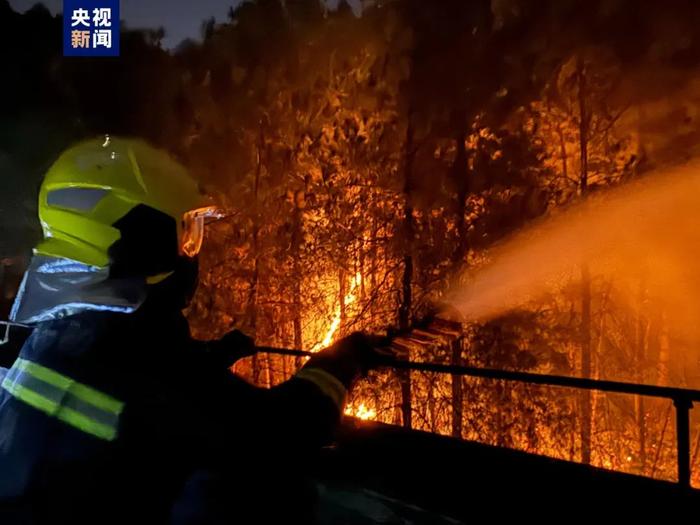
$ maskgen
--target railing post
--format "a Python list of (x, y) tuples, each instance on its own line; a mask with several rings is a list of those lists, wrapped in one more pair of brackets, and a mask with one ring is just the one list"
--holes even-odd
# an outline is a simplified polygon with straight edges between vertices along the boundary
[(677, 458), (678, 465), (678, 484), (683, 488), (690, 488), (690, 480), (691, 476), (690, 467), (690, 440), (689, 417), (689, 412), (692, 407), (692, 402), (685, 397), (678, 397), (673, 400), (676, 413)]

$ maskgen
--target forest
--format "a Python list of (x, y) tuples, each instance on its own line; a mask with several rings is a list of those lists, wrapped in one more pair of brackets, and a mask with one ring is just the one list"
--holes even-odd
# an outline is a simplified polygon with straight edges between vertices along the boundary
[[(692, 167), (700, 139), (700, 3), (692, 1), (576, 0), (367, 0), (354, 10), (343, 0), (331, 8), (320, 0), (249, 0), (232, 7), (226, 21), (203, 20), (200, 39), (164, 49), (164, 29), (123, 30), (119, 59), (72, 59), (61, 57), (61, 19), (39, 5), (21, 15), (0, 0), (0, 53), (3, 65), (0, 87), (0, 167), (3, 197), (0, 206), (0, 251), (3, 300), (12, 300), (16, 278), (40, 234), (35, 203), (40, 177), (62, 149), (81, 138), (105, 134), (139, 136), (173, 153), (232, 214), (209, 228), (201, 260), (202, 280), (188, 315), (196, 335), (208, 339), (238, 326), (264, 345), (316, 351), (353, 331), (411, 330), (437, 304), (460, 312), (460, 329), (433, 327), (430, 338), (419, 330), (399, 349), (410, 360), (700, 388), (700, 290), (696, 217), (700, 196)], [(345, 411), (349, 415), (664, 479), (675, 477), (674, 421), (671, 403), (659, 400), (435, 374), (382, 371), (360, 383)], [(300, 359), (259, 354), (235, 367), (249, 381), (268, 386), (284, 380), (301, 364)], [(696, 466), (700, 442), (700, 416), (691, 419), (691, 462)]]

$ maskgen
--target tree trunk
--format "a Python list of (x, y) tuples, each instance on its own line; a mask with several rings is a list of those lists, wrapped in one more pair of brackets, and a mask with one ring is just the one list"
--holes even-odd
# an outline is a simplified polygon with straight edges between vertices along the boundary
[[(253, 275), (251, 279), (246, 309), (249, 325), (251, 331), (250, 335), (255, 342), (257, 334), (257, 302), (260, 270), (259, 249), (258, 243), (260, 226), (258, 205), (260, 180), (262, 169), (262, 153), (264, 145), (264, 138), (262, 126), (261, 125), (257, 153), (257, 161), (254, 184), (253, 221), (252, 244), (252, 253), (254, 261)], [(252, 378), (255, 385), (259, 384), (260, 368), (259, 357), (256, 353), (252, 358)], [(269, 386), (269, 369), (268, 371), (268, 388)]]
[[(585, 199), (588, 193), (588, 151), (589, 117), (586, 102), (586, 74), (583, 59), (579, 55), (577, 63), (578, 97), (580, 119), (579, 120), (580, 170), (580, 198)], [(581, 267), (581, 325), (580, 329), (581, 351), (581, 375), (586, 378), (591, 377), (591, 283), (589, 267), (587, 262), (583, 261)], [(591, 428), (592, 416), (590, 391), (585, 390), (581, 392), (581, 426), (580, 430), (581, 448), (581, 462), (587, 464), (591, 462)]]
[[(293, 296), (292, 300), (293, 304), (293, 344), (295, 349), (303, 349), (302, 319), (301, 296), (301, 282), (302, 278), (300, 266), (300, 251), (302, 231), (301, 218), (301, 211), (298, 205), (296, 194), (295, 199), (293, 215), (293, 229), (291, 246), (293, 261)], [(294, 359), (296, 369), (301, 368), (302, 362), (301, 356)]]
[(360, 301), (363, 303), (366, 297), (365, 280), (366, 271), (365, 264), (365, 242), (359, 248), (359, 270), (361, 278), (360, 281)]
[[(377, 270), (378, 254), (379, 252), (377, 247), (379, 230), (377, 217), (372, 217), (372, 223), (371, 246), (369, 251), (370, 263), (369, 273), (370, 275), (370, 287), (371, 293), (375, 293), (377, 285)], [(372, 301), (372, 309), (374, 304), (375, 301)]]
[(566, 149), (566, 142), (564, 134), (562, 127), (559, 122), (557, 125), (557, 133), (559, 138), (560, 144), (560, 153), (562, 168), (562, 175), (564, 180), (568, 180), (569, 175), (568, 172), (568, 157)]
[(345, 270), (341, 268), (338, 272), (338, 288), (339, 292), (338, 293), (340, 313), (340, 322), (338, 331), (338, 335), (343, 335), (343, 331), (346, 325), (347, 316), (345, 300), (346, 295), (347, 295)]
[[(592, 374), (591, 357), (591, 289), (590, 276), (588, 264), (584, 263), (581, 268), (582, 287), (581, 298), (581, 306), (582, 310), (580, 331), (581, 351), (581, 377), (590, 378)], [(591, 393), (588, 389), (581, 392), (581, 462), (586, 464), (590, 463), (591, 455), (591, 423), (592, 417), (591, 402)]]
[[(637, 321), (636, 354), (635, 358), (636, 372), (635, 380), (639, 383), (645, 383), (645, 376), (644, 372), (646, 357), (646, 348), (649, 324), (645, 314), (646, 294), (646, 278), (643, 276), (640, 282), (639, 305), (638, 317)], [(643, 396), (636, 396), (635, 409), (637, 422), (638, 432), (639, 457), (641, 472), (644, 473), (646, 466), (646, 433), (645, 402)]]
[(661, 312), (658, 342), (659, 346), (659, 362), (657, 379), (657, 383), (661, 385), (668, 385), (669, 383), (670, 342), (668, 320), (668, 316), (665, 310)]
[[(412, 194), (412, 175), (414, 152), (412, 119), (409, 113), (405, 144), (404, 185), (405, 209), (403, 222), (405, 249), (403, 260), (403, 273), (401, 281), (401, 303), (399, 307), (399, 329), (406, 332), (409, 328), (412, 305), (412, 290), (413, 262), (412, 251), (414, 232)], [(412, 428), (411, 376), (409, 369), (397, 371), (401, 388), (401, 408), (403, 427)], [(405, 356), (405, 358), (410, 359), (410, 355)]]
[[(458, 438), (462, 437), (463, 394), (462, 375), (453, 374), (451, 378), (452, 400), (452, 436)], [(451, 343), (451, 364), (454, 366), (462, 366), (462, 343), (461, 339), (457, 339)]]
[(495, 445), (502, 448), (507, 447), (506, 424), (504, 407), (508, 406), (511, 401), (509, 386), (503, 381), (496, 381), (495, 390), (497, 403), (497, 407), (495, 419), (495, 429), (496, 433), (495, 440)]
[[(466, 130), (462, 127), (458, 133), (456, 139), (457, 153), (453, 164), (450, 169), (450, 175), (457, 189), (457, 205), (456, 216), (457, 222), (456, 227), (459, 238), (457, 245), (452, 255), (452, 264), (456, 268), (461, 264), (468, 250), (468, 240), (466, 216), (467, 201), (469, 194), (469, 180), (467, 179), (468, 163), (465, 141), (466, 141)], [(465, 112), (460, 112), (461, 125), (465, 125), (466, 117)]]
[(437, 419), (435, 393), (434, 391), (435, 387), (435, 377), (429, 377), (427, 381), (427, 392), (428, 418), (428, 428), (430, 432), (435, 433), (437, 432)]

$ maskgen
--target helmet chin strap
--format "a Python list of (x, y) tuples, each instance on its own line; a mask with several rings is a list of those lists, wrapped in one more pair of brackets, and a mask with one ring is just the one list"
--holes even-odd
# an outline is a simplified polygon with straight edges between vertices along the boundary
[(171, 308), (185, 309), (191, 301), (197, 288), (199, 270), (198, 257), (191, 257), (181, 256), (177, 258), (175, 270), (166, 278), (160, 282), (149, 287), (149, 299), (162, 305)]

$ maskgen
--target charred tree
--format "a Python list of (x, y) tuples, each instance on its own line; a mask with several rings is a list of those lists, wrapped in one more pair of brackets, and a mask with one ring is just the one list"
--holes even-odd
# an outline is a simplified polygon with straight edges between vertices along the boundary
[(347, 294), (346, 285), (346, 279), (345, 270), (341, 267), (338, 272), (338, 288), (339, 292), (338, 295), (340, 314), (340, 327), (339, 333), (342, 334), (346, 325), (347, 318), (346, 305), (345, 299)]
[[(583, 58), (579, 55), (577, 59), (576, 74), (578, 88), (580, 171), (579, 189), (581, 198), (585, 199), (588, 194), (588, 143), (590, 119), (586, 98), (586, 72)], [(581, 317), (580, 334), (581, 356), (581, 375), (586, 378), (591, 377), (591, 284), (590, 270), (587, 261), (583, 261), (581, 267)], [(581, 426), (580, 430), (581, 452), (581, 462), (587, 464), (591, 462), (591, 428), (592, 416), (590, 391), (584, 390), (581, 394)]]
[(671, 356), (670, 347), (670, 337), (669, 330), (668, 315), (666, 311), (662, 310), (659, 316), (659, 332), (658, 337), (659, 355), (657, 371), (657, 383), (661, 385), (665, 385), (669, 384), (669, 365)]
[[(649, 323), (646, 314), (646, 279), (644, 275), (640, 281), (640, 286), (638, 302), (639, 304), (639, 309), (637, 317), (636, 336), (636, 353), (635, 357), (636, 373), (635, 380), (639, 383), (645, 383), (645, 367), (647, 350)], [(635, 405), (638, 433), (638, 440), (639, 448), (638, 450), (641, 473), (645, 472), (647, 459), (647, 446), (646, 409), (644, 396), (636, 396)]]
[(468, 178), (468, 163), (466, 147), (467, 132), (466, 125), (466, 111), (457, 111), (455, 114), (457, 133), (455, 138), (456, 144), (456, 155), (453, 163), (450, 169), (450, 177), (457, 190), (456, 217), (457, 222), (456, 227), (459, 239), (452, 256), (452, 263), (455, 268), (461, 264), (469, 248), (466, 216), (467, 214), (467, 203), (470, 190), (470, 186)]
[[(301, 281), (302, 280), (300, 258), (300, 254), (302, 234), (302, 214), (299, 201), (299, 196), (295, 193), (294, 200), (294, 206), (292, 216), (292, 237), (291, 244), (293, 281), (292, 302), (293, 342), (294, 348), (303, 349), (302, 314)], [(295, 357), (295, 366), (297, 369), (301, 367), (302, 361), (301, 357)]]
[[(413, 189), (413, 163), (415, 155), (414, 146), (414, 132), (412, 118), (409, 112), (405, 141), (404, 164), (404, 191), (405, 204), (403, 222), (404, 253), (403, 258), (403, 272), (401, 280), (401, 302), (399, 308), (399, 330), (404, 332), (409, 330), (411, 321), (412, 301), (413, 258), (412, 250), (414, 234), (412, 193)], [(412, 428), (411, 376), (409, 370), (401, 370), (397, 372), (401, 388), (401, 410), (403, 427)]]
[[(259, 205), (259, 195), (260, 181), (262, 169), (262, 153), (264, 145), (264, 136), (261, 124), (257, 152), (257, 158), (254, 183), (253, 199), (253, 223), (252, 240), (253, 274), (252, 274), (246, 308), (249, 325), (251, 331), (250, 335), (255, 341), (257, 328), (257, 303), (260, 269), (259, 246), (259, 232), (260, 228)], [(254, 384), (258, 384), (260, 376), (260, 359), (256, 353), (252, 358), (252, 378)], [(267, 380), (269, 387), (269, 369)]]
[[(458, 438), (462, 437), (463, 401), (463, 393), (462, 376), (458, 375), (452, 375), (451, 379), (452, 409), (452, 436)], [(462, 366), (462, 340), (459, 338), (451, 342), (451, 364), (455, 366)]]

